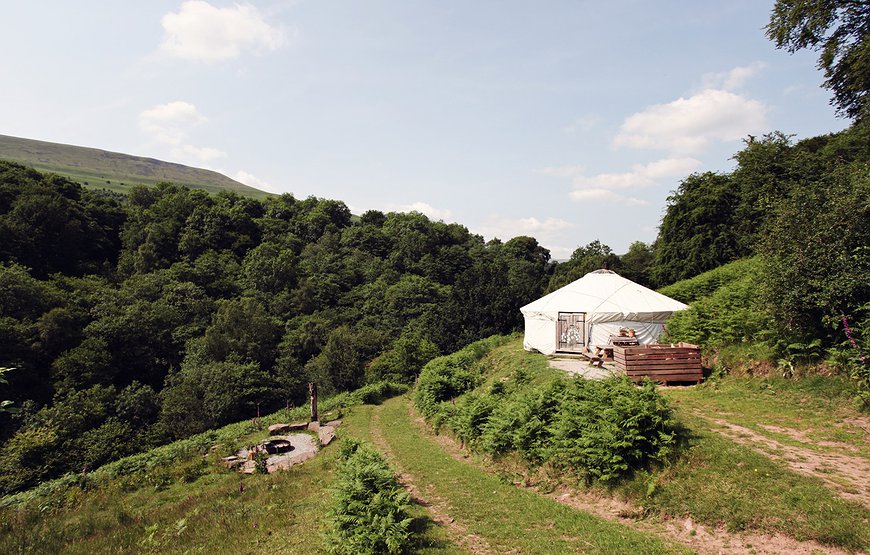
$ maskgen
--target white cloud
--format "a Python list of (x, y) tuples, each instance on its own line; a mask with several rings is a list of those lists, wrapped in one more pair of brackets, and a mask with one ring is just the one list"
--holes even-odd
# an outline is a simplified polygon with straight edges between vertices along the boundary
[(635, 171), (640, 172), (652, 179), (657, 179), (666, 177), (683, 176), (695, 170), (701, 165), (701, 161), (690, 157), (682, 157), (678, 158), (668, 158), (660, 160), (644, 165), (638, 165), (634, 166)]
[(572, 248), (560, 246), (558, 244), (566, 239), (565, 232), (576, 227), (574, 223), (557, 218), (550, 217), (543, 220), (534, 217), (522, 218), (507, 218), (491, 214), (484, 222), (473, 231), (489, 239), (498, 238), (505, 241), (518, 236), (531, 236), (535, 238), (543, 245), (551, 251), (551, 256), (558, 258), (566, 258), (573, 252)]
[(189, 0), (182, 3), (178, 11), (166, 13), (161, 20), (165, 35), (160, 46), (161, 51), (170, 56), (187, 60), (205, 62), (209, 63), (238, 58), (244, 50), (275, 50), (283, 46), (287, 40), (285, 31), (266, 22), (257, 8), (249, 4), (235, 4), (231, 7), (221, 8), (216, 7), (203, 0)]
[(232, 178), (246, 185), (263, 190), (271, 191), (272, 189), (270, 184), (250, 173), (240, 170), (235, 173)]
[(207, 147), (199, 147), (184, 144), (174, 148), (173, 153), (177, 156), (187, 159), (195, 159), (204, 162), (208, 162), (225, 157), (226, 153), (223, 151), (215, 148)]
[[(573, 180), (574, 189), (570, 194), (572, 199), (578, 201), (619, 202), (640, 205), (648, 202), (637, 198), (616, 193), (615, 191), (629, 189), (638, 189), (655, 185), (658, 180), (668, 177), (684, 176), (698, 168), (702, 164), (699, 160), (687, 157), (676, 157), (663, 159), (643, 165), (639, 164), (633, 165), (630, 172), (616, 173), (605, 173), (589, 176), (578, 174), (573, 174)], [(557, 176), (566, 177), (570, 175), (550, 173)]]
[(442, 209), (436, 208), (424, 202), (417, 201), (411, 204), (401, 205), (387, 205), (387, 211), (404, 212), (418, 212), (423, 214), (433, 220), (446, 220), (451, 218), (452, 212), (448, 209)]
[(737, 140), (749, 134), (766, 130), (766, 108), (761, 102), (724, 90), (706, 89), (688, 98), (680, 98), (667, 104), (654, 105), (644, 111), (628, 116), (613, 142), (614, 146), (647, 149), (660, 149), (678, 153), (696, 153), (704, 150), (711, 141), (728, 141)]
[(195, 105), (181, 100), (155, 106), (141, 112), (138, 119), (140, 128), (155, 141), (171, 147), (171, 152), (173, 157), (185, 160), (192, 160), (198, 163), (207, 163), (226, 156), (226, 153), (218, 149), (209, 147), (200, 147), (189, 144), (187, 140), (190, 130), (209, 121), (197, 109)]
[(736, 67), (726, 72), (710, 73), (702, 75), (702, 89), (719, 89), (729, 91), (741, 88), (747, 80), (766, 68), (766, 64), (762, 62), (755, 62), (747, 66)]
[(573, 200), (580, 202), (602, 202), (626, 204), (637, 205), (645, 205), (649, 204), (647, 201), (633, 197), (619, 194), (609, 189), (597, 188), (591, 188), (587, 189), (578, 189), (571, 192), (570, 195)]
[(193, 104), (182, 101), (176, 101), (158, 105), (139, 114), (139, 125), (142, 130), (161, 142), (172, 145), (180, 145), (190, 129), (208, 121), (205, 117), (201, 115)]

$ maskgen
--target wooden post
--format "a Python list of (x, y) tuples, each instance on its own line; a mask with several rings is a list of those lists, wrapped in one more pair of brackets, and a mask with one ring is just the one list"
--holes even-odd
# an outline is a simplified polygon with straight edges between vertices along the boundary
[(315, 422), (319, 420), (318, 416), (317, 401), (317, 388), (315, 383), (309, 383), (310, 409), (311, 407), (311, 417), (310, 421)]

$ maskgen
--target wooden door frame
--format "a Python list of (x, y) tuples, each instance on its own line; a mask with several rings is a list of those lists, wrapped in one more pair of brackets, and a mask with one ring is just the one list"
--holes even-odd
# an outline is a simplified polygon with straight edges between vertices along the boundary
[[(586, 344), (586, 312), (563, 312), (559, 311), (557, 314), (555, 336), (555, 352), (576, 353), (580, 353)], [(571, 350), (562, 348), (561, 333), (562, 329), (563, 315), (568, 315), (576, 317), (579, 317), (579, 322), (575, 322), (574, 326), (579, 326), (579, 330), (581, 335), (580, 340), (577, 344), (578, 346), (576, 350)]]

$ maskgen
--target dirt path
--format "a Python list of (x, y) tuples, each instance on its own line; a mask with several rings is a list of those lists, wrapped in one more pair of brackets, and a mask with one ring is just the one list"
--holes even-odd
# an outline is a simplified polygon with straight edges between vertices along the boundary
[[(813, 541), (802, 541), (780, 534), (732, 533), (723, 528), (715, 528), (696, 523), (690, 518), (674, 519), (636, 518), (644, 512), (639, 506), (613, 498), (562, 487), (546, 494), (532, 485), (515, 482), (515, 486), (533, 491), (572, 508), (584, 511), (598, 517), (621, 523), (643, 533), (654, 534), (690, 548), (700, 554), (707, 555), (733, 554), (738, 555), (779, 555), (785, 553), (797, 555), (816, 555), (822, 553), (832, 555), (849, 555), (849, 551), (822, 545)], [(486, 472), (497, 473), (496, 467), (475, 463), (458, 443), (448, 436), (434, 434), (421, 416), (417, 414), (409, 403), (408, 408), (413, 422), (424, 436), (439, 444), (445, 452), (457, 461), (473, 465)]]
[[(399, 480), (408, 491), (414, 501), (425, 508), (434, 522), (446, 529), (451, 540), (456, 545), (475, 555), (488, 555), (496, 553), (483, 538), (469, 532), (467, 528), (449, 516), (447, 504), (440, 499), (431, 495), (424, 495), (411, 475), (399, 469)], [(398, 465), (398, 461), (382, 434), (380, 418), (383, 405), (379, 405), (373, 413), (370, 434), (375, 445), (393, 465)]]
[[(859, 503), (870, 509), (870, 462), (866, 458), (854, 455), (855, 449), (848, 445), (825, 441), (825, 447), (841, 449), (839, 453), (816, 451), (808, 448), (785, 444), (745, 427), (734, 424), (724, 420), (708, 418), (706, 419), (719, 427), (715, 430), (736, 442), (750, 447), (769, 458), (782, 462), (796, 472), (821, 479), (828, 487), (842, 498)], [(762, 426), (770, 431), (788, 435), (797, 441), (806, 442), (806, 436), (796, 430), (771, 426)]]

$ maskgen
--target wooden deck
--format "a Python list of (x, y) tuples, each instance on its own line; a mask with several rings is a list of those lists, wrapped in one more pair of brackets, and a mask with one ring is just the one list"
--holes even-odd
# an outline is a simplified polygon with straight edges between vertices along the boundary
[(636, 381), (646, 378), (665, 384), (680, 382), (690, 382), (699, 383), (703, 378), (700, 351), (698, 346), (687, 343), (675, 344), (653, 344), (627, 347), (613, 346), (613, 358), (617, 368), (623, 371), (630, 378)]

